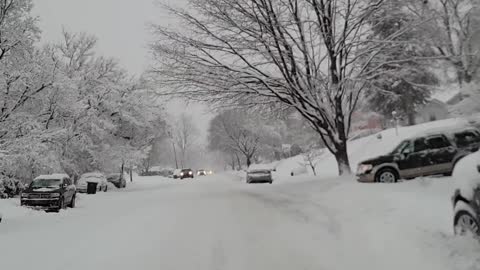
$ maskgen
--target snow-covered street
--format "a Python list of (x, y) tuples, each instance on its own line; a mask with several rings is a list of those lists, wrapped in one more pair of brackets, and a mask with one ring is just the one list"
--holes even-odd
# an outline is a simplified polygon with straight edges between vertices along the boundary
[(451, 191), (451, 178), (423, 179), (391, 185), (362, 185), (348, 179), (314, 180), (310, 177), (281, 179), (272, 185), (247, 185), (235, 176), (226, 173), (183, 182), (157, 177), (138, 178), (123, 191), (102, 193), (93, 196), (81, 195), (75, 209), (69, 209), (58, 214), (30, 210), (18, 206), (18, 199), (0, 201), (5, 220), (0, 225), (0, 258), (2, 269), (117, 269), (239, 269), (423, 269), (480, 269), (480, 246), (473, 240), (453, 236), (451, 225), (451, 208), (448, 196)]

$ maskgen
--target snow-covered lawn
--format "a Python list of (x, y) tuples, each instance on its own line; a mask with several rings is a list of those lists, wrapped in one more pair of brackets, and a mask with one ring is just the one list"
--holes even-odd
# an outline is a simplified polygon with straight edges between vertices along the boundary
[(0, 251), (3, 269), (97, 269), (102, 270), (143, 269), (289, 269), (382, 269), (420, 269), (451, 270), (480, 269), (480, 244), (472, 239), (453, 236), (450, 200), (452, 182), (450, 178), (427, 178), (390, 185), (360, 184), (350, 179), (320, 179), (309, 176), (280, 178), (273, 185), (245, 184), (240, 177), (229, 174), (218, 174), (193, 180), (179, 181), (157, 177), (138, 178), (124, 190), (80, 196), (76, 209), (69, 209), (58, 214), (35, 211), (19, 207), (17, 200), (0, 200), (0, 211), (4, 212), (4, 221), (0, 226)]

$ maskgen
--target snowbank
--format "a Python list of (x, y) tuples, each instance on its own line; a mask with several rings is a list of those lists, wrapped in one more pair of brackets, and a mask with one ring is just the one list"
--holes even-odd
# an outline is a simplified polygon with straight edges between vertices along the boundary
[(480, 187), (480, 173), (477, 168), (480, 164), (480, 151), (469, 155), (464, 158), (458, 162), (455, 168), (452, 176), (455, 180), (456, 188), (460, 189), (461, 194), (467, 199), (470, 200), (472, 199), (474, 194), (474, 190)]

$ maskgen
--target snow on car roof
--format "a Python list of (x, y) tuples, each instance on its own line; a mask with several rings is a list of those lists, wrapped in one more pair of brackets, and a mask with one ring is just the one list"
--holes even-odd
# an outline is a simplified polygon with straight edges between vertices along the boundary
[(443, 127), (438, 127), (426, 130), (419, 132), (412, 136), (407, 139), (411, 139), (424, 136), (426, 136), (440, 134), (446, 134), (451, 135), (455, 133), (470, 130), (478, 131), (478, 129), (473, 126), (470, 125), (465, 123), (460, 123), (455, 125)]
[(36, 177), (35, 180), (38, 179), (59, 179), (68, 178), (70, 177), (66, 174), (50, 174), (48, 175), (41, 175)]
[(270, 171), (274, 169), (271, 165), (261, 164), (252, 164), (248, 169), (247, 171), (249, 172), (258, 171), (263, 171), (268, 170)]
[(102, 173), (98, 172), (90, 172), (92, 173), (88, 173), (82, 174), (81, 178), (82, 177), (104, 177), (104, 175)]

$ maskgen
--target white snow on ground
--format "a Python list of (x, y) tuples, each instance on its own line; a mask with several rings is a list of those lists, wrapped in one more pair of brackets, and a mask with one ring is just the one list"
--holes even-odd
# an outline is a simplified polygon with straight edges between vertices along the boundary
[(80, 195), (76, 209), (69, 209), (58, 214), (31, 210), (20, 207), (17, 200), (0, 200), (0, 209), (4, 214), (4, 221), (0, 225), (0, 254), (2, 269), (69, 269), (73, 270), (174, 269), (275, 270), (308, 269), (347, 270), (356, 269), (375, 270), (394, 269), (451, 270), (480, 269), (480, 244), (472, 239), (453, 236), (451, 225), (451, 206), (449, 200), (453, 183), (450, 178), (424, 179), (391, 185), (360, 184), (350, 179), (322, 179), (308, 177), (286, 178), (272, 185), (248, 185), (228, 173), (183, 181), (154, 177), (138, 178), (124, 190), (90, 195)]

